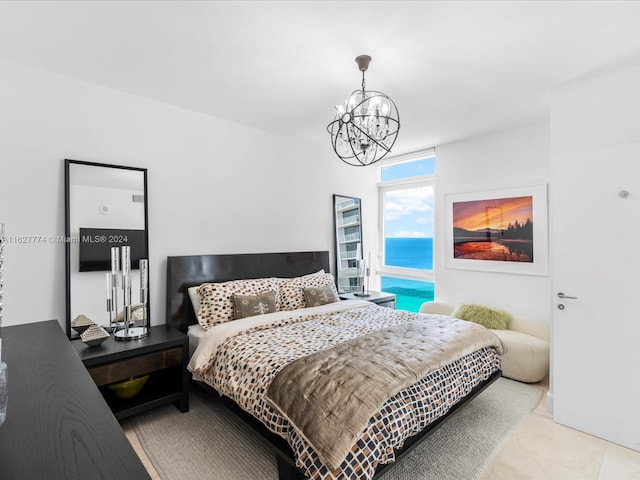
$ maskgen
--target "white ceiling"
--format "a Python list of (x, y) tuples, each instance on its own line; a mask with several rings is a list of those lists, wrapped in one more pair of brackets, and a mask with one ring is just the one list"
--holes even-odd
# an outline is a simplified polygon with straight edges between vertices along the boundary
[(394, 155), (442, 144), (513, 125), (542, 120), (548, 116), (550, 89), (572, 80), (629, 65), (640, 64), (640, 1), (352, 1), (348, 2), (312, 1), (83, 1), (1, 1), (0, 6), (0, 59), (16, 62), (282, 134), (295, 136), (330, 147), (326, 126), (333, 119), (334, 107), (360, 86), (360, 75), (353, 58), (362, 53), (374, 57), (366, 75), (368, 89), (380, 90), (394, 98), (400, 112), (401, 128)]

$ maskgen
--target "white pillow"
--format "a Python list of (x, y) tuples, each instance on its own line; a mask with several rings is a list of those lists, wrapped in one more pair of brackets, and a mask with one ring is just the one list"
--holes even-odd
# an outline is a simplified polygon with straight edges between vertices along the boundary
[(199, 309), (200, 311), (200, 296), (197, 291), (200, 286), (196, 286), (190, 287), (188, 289), (188, 294), (193, 307), (196, 314), (197, 316)]

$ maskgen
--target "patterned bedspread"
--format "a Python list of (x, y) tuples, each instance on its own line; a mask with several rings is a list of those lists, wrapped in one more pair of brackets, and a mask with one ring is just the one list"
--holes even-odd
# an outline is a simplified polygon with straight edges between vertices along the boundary
[[(189, 369), (222, 394), (231, 398), (242, 408), (257, 418), (269, 429), (287, 440), (296, 456), (297, 464), (309, 479), (331, 480), (335, 479), (366, 480), (371, 478), (378, 464), (394, 461), (394, 449), (401, 447), (407, 437), (416, 433), (445, 413), (478, 384), (500, 368), (500, 352), (489, 347), (468, 354), (430, 373), (420, 381), (390, 398), (370, 420), (362, 435), (338, 469), (332, 470), (323, 465), (315, 452), (288, 423), (281, 414), (268, 405), (263, 397), (275, 375), (287, 364), (297, 359), (375, 331), (410, 322), (416, 318), (416, 314), (381, 307), (360, 301), (343, 301), (333, 307), (328, 305), (291, 312), (282, 312), (254, 317), (244, 323), (230, 322), (211, 329), (202, 340), (189, 365)], [(443, 317), (429, 315), (435, 323)]]

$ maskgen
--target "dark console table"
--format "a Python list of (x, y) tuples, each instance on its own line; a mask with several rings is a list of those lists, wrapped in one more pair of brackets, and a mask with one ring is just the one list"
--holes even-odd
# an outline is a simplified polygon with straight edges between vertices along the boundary
[(2, 358), (8, 366), (8, 404), (6, 421), (0, 428), (0, 476), (1, 480), (54, 479), (66, 480), (109, 479), (151, 479), (97, 387), (56, 320), (2, 328)]

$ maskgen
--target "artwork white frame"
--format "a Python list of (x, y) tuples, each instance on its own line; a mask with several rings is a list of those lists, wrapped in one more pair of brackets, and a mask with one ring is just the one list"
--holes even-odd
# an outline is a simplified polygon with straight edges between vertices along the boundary
[[(445, 268), (464, 269), (491, 272), (547, 276), (549, 259), (548, 246), (548, 218), (547, 183), (535, 184), (457, 194), (445, 194)], [(533, 262), (528, 262), (501, 260), (488, 260), (464, 258), (455, 258), (454, 253), (454, 204), (461, 202), (467, 202), (486, 201), (488, 205), (493, 200), (505, 199), (532, 196), (533, 247)]]

